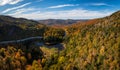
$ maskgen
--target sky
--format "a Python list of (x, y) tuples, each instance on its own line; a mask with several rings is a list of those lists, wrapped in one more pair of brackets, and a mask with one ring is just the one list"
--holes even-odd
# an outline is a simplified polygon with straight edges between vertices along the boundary
[(91, 19), (104, 17), (109, 15), (116, 11), (120, 10), (120, 0), (0, 0), (0, 15), (7, 15), (19, 18), (23, 18), (39, 20), (48, 19)]

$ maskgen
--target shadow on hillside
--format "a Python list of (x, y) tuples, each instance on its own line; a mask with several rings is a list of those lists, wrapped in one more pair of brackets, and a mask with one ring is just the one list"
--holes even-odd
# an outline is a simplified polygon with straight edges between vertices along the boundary
[(64, 49), (64, 45), (60, 43), (52, 45), (45, 45), (45, 44), (40, 42), (36, 42), (36, 45), (39, 46), (43, 46), (50, 49), (52, 48), (56, 48), (60, 51)]

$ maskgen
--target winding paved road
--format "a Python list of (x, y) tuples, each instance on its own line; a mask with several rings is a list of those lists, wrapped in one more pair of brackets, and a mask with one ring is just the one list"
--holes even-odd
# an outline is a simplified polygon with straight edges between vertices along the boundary
[(0, 45), (13, 43), (18, 43), (30, 41), (39, 40), (43, 39), (43, 37), (39, 36), (35, 37), (31, 37), (23, 39), (17, 40), (5, 41), (0, 42)]
[[(17, 40), (5, 41), (0, 42), (0, 46), (3, 47), (9, 45), (13, 44), (11, 45), (15, 44), (13, 45), (21, 44), (25, 44), (29, 46), (30, 44), (31, 43), (35, 41), (39, 41), (43, 40), (43, 37), (39, 36), (35, 37), (31, 37)], [(51, 46), (46, 45), (42, 42), (36, 42), (35, 44), (38, 46), (43, 46), (49, 48), (56, 48), (60, 51), (64, 49), (65, 48), (63, 44), (61, 43), (60, 43), (53, 45), (49, 45)]]

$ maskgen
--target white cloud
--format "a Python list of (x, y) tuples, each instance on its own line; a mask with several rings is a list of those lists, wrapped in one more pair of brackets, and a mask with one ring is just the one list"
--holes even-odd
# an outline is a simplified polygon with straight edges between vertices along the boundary
[(10, 8), (7, 9), (2, 12), (3, 14), (8, 12), (14, 10), (24, 7), (32, 3), (30, 2), (28, 3), (26, 3), (22, 5), (16, 7)]
[(47, 8), (59, 8), (72, 6), (78, 6), (78, 4), (74, 5), (75, 4), (63, 4), (63, 5), (51, 6)]
[(23, 9), (18, 9), (14, 11), (13, 10), (14, 15), (20, 14), (23, 13), (27, 13), (31, 11), (35, 11), (37, 9), (31, 8), (26, 8), (28, 9), (24, 8), (21, 8)]
[(16, 4), (24, 0), (0, 0), (0, 6), (3, 6), (7, 4), (12, 4), (10, 5)]
[(30, 13), (20, 13), (16, 14), (12, 13), (14, 14), (9, 14), (10, 16), (19, 17), (31, 19), (90, 19), (102, 17), (109, 15), (114, 12), (106, 11), (96, 11), (81, 9), (74, 9), (72, 10), (68, 10), (60, 11), (56, 11), (42, 12), (38, 11)]
[(97, 6), (112, 6), (105, 3), (90, 3), (86, 5)]

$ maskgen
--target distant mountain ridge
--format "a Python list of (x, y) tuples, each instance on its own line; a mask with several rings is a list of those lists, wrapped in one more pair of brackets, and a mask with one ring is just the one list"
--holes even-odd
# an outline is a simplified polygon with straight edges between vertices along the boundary
[(60, 19), (47, 19), (45, 20), (38, 20), (38, 22), (48, 25), (68, 25), (73, 24), (79, 22), (85, 22), (89, 20), (85, 19), (81, 19), (79, 20), (67, 19), (66, 20)]
[(18, 24), (23, 24), (23, 23), (28, 25), (35, 24), (40, 24), (40, 23), (48, 25), (68, 25), (80, 22), (85, 22), (89, 20), (87, 19), (80, 19), (76, 20), (72, 19), (65, 19), (67, 20), (63, 19), (53, 19), (39, 20), (35, 21), (37, 20), (30, 20), (23, 18), (15, 18), (10, 16), (0, 15), (0, 21), (1, 23), (0, 24), (12, 24), (13, 26), (13, 24), (17, 25)]

